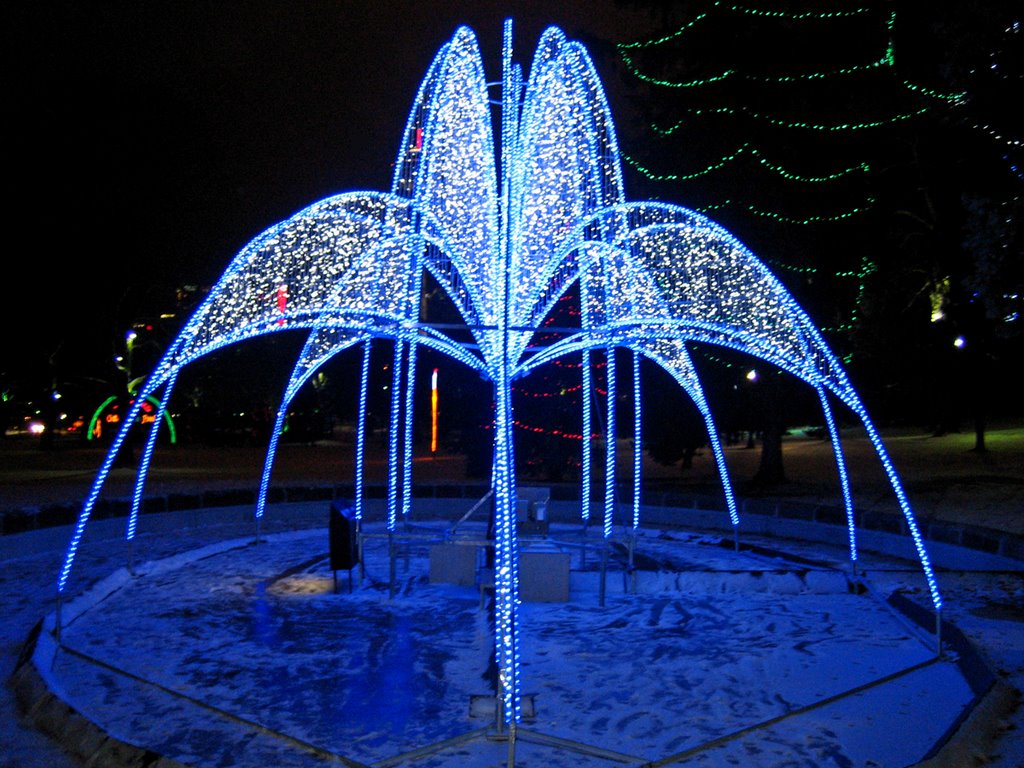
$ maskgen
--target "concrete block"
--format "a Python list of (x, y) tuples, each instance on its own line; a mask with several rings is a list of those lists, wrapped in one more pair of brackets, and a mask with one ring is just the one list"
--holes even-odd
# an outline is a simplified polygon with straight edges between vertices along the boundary
[(523, 601), (534, 602), (568, 602), (569, 596), (571, 554), (555, 551), (521, 551), (519, 561), (520, 585), (520, 597)]
[(429, 560), (429, 576), (431, 584), (451, 584), (459, 586), (475, 586), (476, 582), (477, 546), (448, 543), (442, 543), (430, 547)]

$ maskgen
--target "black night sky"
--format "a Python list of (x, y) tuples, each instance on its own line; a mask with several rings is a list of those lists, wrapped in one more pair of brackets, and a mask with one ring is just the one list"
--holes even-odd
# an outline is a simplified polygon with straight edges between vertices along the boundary
[(388, 2), (202, 2), (175, 4), (142, 2), (25, 4), (5, 10), (15, 69), (9, 70), (10, 96), (6, 101), (9, 167), (7, 193), (9, 288), (4, 307), (4, 375), (32, 386), (52, 357), (60, 370), (109, 354), (126, 324), (140, 314), (172, 308), (175, 286), (213, 283), (239, 249), (260, 232), (326, 195), (357, 189), (388, 190), (393, 160), (412, 99), (433, 57), (460, 24), (475, 30), (491, 76), (497, 75), (503, 19), (514, 18), (518, 60), (528, 63), (541, 30), (553, 23), (572, 37), (586, 41), (626, 32), (629, 18), (640, 16), (605, 2)]
[[(497, 77), (503, 19), (514, 18), (516, 58), (528, 67), (540, 32), (552, 23), (587, 46), (605, 83), (624, 150), (635, 150), (641, 117), (613, 43), (648, 38), (679, 21), (650, 11), (652, 4), (625, 0), (500, 2), (474, 0), (357, 2), (337, 0), (160, 3), (146, 2), (57, 2), (16, 4), (5, 8), (9, 90), (4, 102), (7, 143), (6, 203), (8, 284), (3, 313), (2, 388), (20, 398), (35, 397), (54, 381), (105, 377), (129, 322), (175, 308), (175, 289), (184, 285), (210, 286), (244, 245), (263, 230), (325, 196), (356, 189), (386, 190), (410, 103), (434, 55), (461, 24), (477, 32), (489, 77)], [(642, 200), (648, 191), (632, 186), (627, 168), (627, 197)]]

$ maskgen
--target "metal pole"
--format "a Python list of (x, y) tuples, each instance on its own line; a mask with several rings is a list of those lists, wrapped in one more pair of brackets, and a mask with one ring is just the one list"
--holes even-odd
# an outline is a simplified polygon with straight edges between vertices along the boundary
[(627, 539), (628, 547), (628, 558), (629, 588), (631, 594), (636, 594), (637, 586), (636, 573), (634, 561), (635, 539), (635, 528), (629, 532)]
[(599, 603), (600, 607), (604, 607), (605, 605), (606, 581), (607, 565), (607, 547), (605, 543), (601, 550), (600, 580), (599, 593)]
[(936, 648), (936, 656), (941, 657), (943, 653), (942, 646), (942, 613), (941, 608), (936, 610), (935, 626)]
[(514, 768), (515, 764), (516, 727), (516, 723), (514, 719), (510, 723), (509, 727), (508, 748), (508, 768)]
[(55, 620), (55, 638), (58, 645), (60, 646), (62, 625), (62, 593), (58, 592), (56, 601)]
[(389, 572), (389, 598), (393, 598), (395, 593), (396, 565), (396, 556), (393, 535), (390, 531), (388, 534), (388, 540), (390, 567)]
[(357, 520), (356, 524), (357, 538), (357, 551), (359, 560), (360, 576), (360, 585), (365, 578), (364, 547), (364, 535), (361, 531), (361, 520)]

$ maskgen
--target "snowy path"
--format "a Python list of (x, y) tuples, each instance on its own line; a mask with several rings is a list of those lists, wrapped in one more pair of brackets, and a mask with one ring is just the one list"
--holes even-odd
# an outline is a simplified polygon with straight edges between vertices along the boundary
[[(293, 739), (287, 754), (300, 766), (310, 753), (295, 746), (305, 744), (371, 764), (434, 741), (473, 732), (488, 723), (470, 716), (469, 696), (487, 693), (488, 623), (475, 590), (428, 583), (425, 552), (414, 553), (397, 598), (388, 599), (386, 555), (368, 553), (369, 579), (335, 595), (323, 528), (274, 538), (266, 545), (216, 549), (217, 554), (183, 565), (158, 568), (138, 579), (122, 581), (118, 590), (65, 629), (65, 642), (96, 660), (59, 652), (54, 676), (83, 711), (101, 713), (115, 735), (211, 765), (228, 758), (239, 764), (282, 764), (283, 739), (203, 710), (202, 701)], [(536, 693), (537, 717), (523, 724), (516, 765), (609, 765), (606, 761), (532, 742), (529, 733), (576, 741), (648, 761), (685, 752), (715, 738), (722, 745), (693, 759), (700, 765), (903, 765), (920, 758), (947, 725), (920, 701), (940, 696), (951, 711), (971, 696), (952, 664), (937, 664), (731, 740), (728, 735), (929, 660), (930, 650), (877, 601), (839, 591), (826, 579), (806, 580), (802, 590), (783, 580), (751, 590), (749, 580), (723, 578), (733, 554), (681, 541), (650, 541), (647, 550), (659, 558), (696, 559), (716, 569), (713, 578), (635, 595), (612, 594), (601, 608), (593, 594), (575, 594), (568, 604), (523, 604), (523, 678), (526, 691)], [(415, 763), (422, 766), (493, 765), (504, 746), (479, 738)], [(209, 543), (211, 531), (146, 544), (151, 559)], [(109, 556), (91, 560), (95, 574), (115, 571), (124, 547), (111, 544)], [(879, 731), (898, 725), (903, 736), (880, 748)], [(188, 705), (161, 692), (160, 685), (200, 702)], [(116, 667), (149, 682), (139, 683), (112, 671)]]

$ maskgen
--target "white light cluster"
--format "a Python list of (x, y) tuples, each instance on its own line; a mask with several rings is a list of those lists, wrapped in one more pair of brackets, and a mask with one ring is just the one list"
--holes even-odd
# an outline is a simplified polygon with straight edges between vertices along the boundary
[[(500, 154), (495, 157), (490, 96), (474, 33), (461, 27), (435, 58), (419, 90), (406, 125), (390, 193), (358, 192), (329, 197), (259, 235), (237, 256), (142, 387), (96, 477), (73, 532), (58, 581), (58, 593), (63, 593), (87, 520), (142, 401), (162, 387), (168, 403), (178, 371), (196, 359), (226, 345), (279, 330), (310, 330), (282, 399), (261, 482), (256, 516), (263, 514), (275, 450), (289, 401), (324, 362), (353, 345), (363, 344), (356, 461), (357, 517), (362, 515), (362, 480), (370, 338), (393, 341), (387, 507), (389, 531), (410, 508), (412, 457), (412, 389), (418, 346), (428, 346), (480, 372), (494, 385), (495, 647), (506, 720), (514, 724), (520, 717), (518, 538), (511, 382), (558, 358), (581, 359), (583, 415), (583, 517), (590, 515), (594, 359), (607, 356), (604, 537), (612, 536), (615, 513), (616, 348), (633, 352), (635, 452), (632, 527), (639, 525), (640, 423), (639, 355), (664, 368), (692, 399), (705, 421), (732, 525), (740, 521), (717, 427), (686, 345), (693, 342), (721, 345), (770, 362), (817, 389), (832, 438), (849, 520), (851, 559), (856, 559), (853, 502), (828, 395), (832, 394), (858, 416), (876, 449), (906, 519), (938, 610), (942, 601), (912, 511), (875, 429), (843, 370), (808, 317), (766, 267), (728, 232), (701, 215), (675, 205), (624, 202), (619, 155), (608, 105), (587, 51), (554, 28), (543, 33), (527, 84), (512, 58), (511, 23), (506, 21), (501, 85)], [(474, 340), (468, 344), (421, 320), (419, 303), (423, 270), (429, 270), (461, 312)], [(553, 306), (574, 283), (580, 285), (581, 325), (544, 347), (529, 347)], [(159, 417), (149, 435), (139, 470), (128, 534), (132, 538)]]

